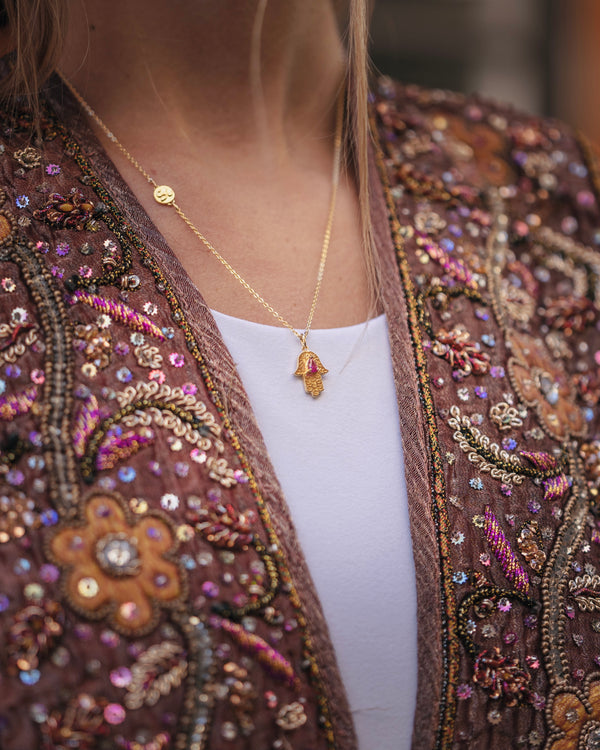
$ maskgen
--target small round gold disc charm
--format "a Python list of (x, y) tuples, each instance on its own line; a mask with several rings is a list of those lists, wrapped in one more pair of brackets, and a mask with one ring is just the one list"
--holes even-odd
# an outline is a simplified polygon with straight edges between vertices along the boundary
[(154, 199), (160, 204), (165, 205), (169, 205), (173, 203), (175, 198), (175, 194), (173, 189), (169, 186), (165, 185), (158, 185), (154, 190)]

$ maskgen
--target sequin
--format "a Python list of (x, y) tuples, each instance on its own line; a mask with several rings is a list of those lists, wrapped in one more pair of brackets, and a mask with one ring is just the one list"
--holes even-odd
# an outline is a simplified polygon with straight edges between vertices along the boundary
[(121, 467), (118, 471), (118, 477), (122, 482), (126, 483), (130, 483), (135, 480), (137, 474), (136, 470), (132, 467)]
[(29, 713), (32, 719), (36, 723), (41, 724), (47, 720), (48, 716), (48, 709), (44, 704), (40, 703), (33, 703), (29, 709)]
[(561, 223), (561, 228), (564, 233), (568, 235), (572, 235), (577, 231), (578, 227), (578, 222), (576, 218), (572, 216), (568, 216), (563, 219)]
[(128, 621), (132, 621), (138, 618), (138, 608), (135, 602), (125, 602), (119, 606), (119, 613), (123, 620)]
[(25, 558), (19, 558), (15, 564), (13, 569), (16, 575), (21, 575), (29, 572), (31, 568), (31, 562)]
[(232, 741), (236, 739), (238, 735), (238, 731), (236, 726), (231, 722), (224, 722), (221, 728), (221, 734), (224, 740)]
[(139, 572), (141, 565), (141, 561), (138, 555), (137, 544), (137, 539), (134, 537), (129, 537), (123, 532), (107, 534), (96, 542), (96, 558), (103, 569), (112, 574), (125, 575), (135, 575)]
[(162, 496), (160, 501), (161, 507), (167, 510), (176, 510), (179, 506), (179, 499), (176, 494), (171, 493), (167, 493)]
[(51, 656), (51, 660), (54, 665), (58, 667), (63, 668), (67, 666), (70, 662), (71, 658), (69, 653), (65, 647), (59, 646), (54, 650)]
[(216, 598), (219, 594), (219, 587), (214, 583), (209, 581), (205, 581), (202, 586), (202, 590), (203, 594), (209, 598)]
[(24, 593), (27, 598), (32, 600), (37, 601), (41, 600), (44, 594), (44, 589), (40, 584), (36, 583), (31, 583), (24, 587)]
[(23, 671), (19, 672), (19, 677), (21, 681), (24, 685), (31, 686), (36, 684), (40, 680), (41, 674), (38, 669), (31, 669), (33, 670)]
[(79, 580), (77, 585), (77, 589), (80, 595), (85, 598), (92, 598), (96, 596), (99, 591), (99, 587), (98, 583), (95, 578), (89, 577), (85, 577)]
[(127, 687), (131, 682), (132, 677), (131, 670), (126, 667), (118, 667), (110, 672), (110, 680), (112, 684), (116, 687), (123, 688)]
[(471, 697), (473, 689), (470, 685), (464, 683), (457, 686), (457, 698), (460, 700), (465, 700)]
[(106, 706), (103, 713), (104, 717), (107, 722), (112, 725), (116, 725), (120, 724), (125, 720), (126, 714), (125, 709), (120, 705), (115, 703), (111, 703)]
[(126, 383), (130, 382), (133, 376), (130, 370), (126, 367), (122, 367), (117, 370), (116, 375), (117, 379), (122, 383)]

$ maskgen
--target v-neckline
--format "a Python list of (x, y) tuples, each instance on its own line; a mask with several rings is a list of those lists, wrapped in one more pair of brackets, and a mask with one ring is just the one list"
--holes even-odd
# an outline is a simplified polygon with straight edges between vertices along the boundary
[[(204, 357), (204, 362), (227, 407), (227, 413), (264, 498), (268, 503), (274, 528), (282, 542), (310, 622), (317, 655), (322, 669), (336, 736), (344, 750), (356, 750), (356, 741), (345, 695), (319, 602), (296, 537), (289, 511), (269, 458), (249, 400), (230, 354), (202, 294), (126, 182), (89, 125), (85, 113), (56, 74), (46, 88), (46, 97), (93, 167), (101, 183), (106, 186), (126, 221), (149, 250), (171, 284)], [(438, 728), (443, 653), (441, 604), (425, 593), (437, 589), (439, 566), (435, 524), (431, 512), (431, 485), (426, 423), (421, 404), (408, 320), (405, 292), (399, 273), (396, 254), (389, 227), (389, 215), (372, 147), (368, 166), (371, 194), (371, 216), (381, 275), (381, 303), (388, 322), (398, 406), (398, 416), (403, 446), (417, 584), (419, 672), (414, 734), (424, 746), (433, 746)]]

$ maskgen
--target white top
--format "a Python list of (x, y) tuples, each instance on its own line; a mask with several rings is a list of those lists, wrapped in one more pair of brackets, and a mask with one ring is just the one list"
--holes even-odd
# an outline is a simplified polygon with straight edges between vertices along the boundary
[(403, 460), (386, 318), (382, 315), (364, 324), (341, 328), (310, 331), (308, 344), (329, 371), (322, 379), (326, 390), (316, 399), (305, 393), (302, 379), (294, 376), (300, 343), (288, 329), (249, 322), (214, 312), (215, 320), (232, 355), (247, 392), (287, 502), (326, 617), (356, 727), (360, 750), (406, 750), (410, 747), (417, 686), (417, 629), (415, 576), (410, 534)]

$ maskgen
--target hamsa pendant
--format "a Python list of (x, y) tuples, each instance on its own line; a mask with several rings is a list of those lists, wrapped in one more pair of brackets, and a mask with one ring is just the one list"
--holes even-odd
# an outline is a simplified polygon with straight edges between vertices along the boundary
[(299, 377), (303, 377), (305, 391), (314, 398), (318, 397), (324, 389), (322, 375), (329, 372), (322, 364), (318, 356), (307, 349), (303, 349), (298, 358), (297, 368), (294, 374)]

